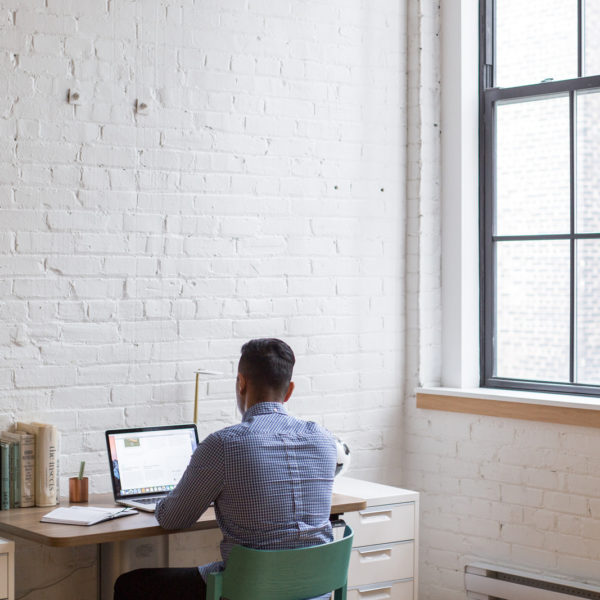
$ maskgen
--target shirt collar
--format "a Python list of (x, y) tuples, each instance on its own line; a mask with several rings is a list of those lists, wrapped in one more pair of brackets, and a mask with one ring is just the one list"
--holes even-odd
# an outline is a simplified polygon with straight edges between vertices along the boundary
[(287, 414), (287, 411), (283, 403), (275, 402), (259, 402), (248, 409), (244, 415), (242, 421), (246, 421), (255, 416), (276, 413)]

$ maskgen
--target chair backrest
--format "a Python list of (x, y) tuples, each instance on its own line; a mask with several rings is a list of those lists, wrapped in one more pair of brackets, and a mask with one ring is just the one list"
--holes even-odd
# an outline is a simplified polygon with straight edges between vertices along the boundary
[(346, 525), (343, 539), (321, 545), (289, 550), (256, 550), (241, 546), (235, 546), (231, 551), (224, 572), (207, 575), (207, 600), (217, 600), (222, 597), (231, 600), (305, 600), (329, 593), (334, 590), (343, 590), (341, 597), (345, 597), (348, 567), (352, 547), (353, 531)]

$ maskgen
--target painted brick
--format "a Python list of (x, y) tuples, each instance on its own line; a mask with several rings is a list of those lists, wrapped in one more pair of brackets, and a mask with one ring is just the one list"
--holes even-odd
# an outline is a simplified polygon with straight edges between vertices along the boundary
[(189, 413), (185, 409), (189, 407), (189, 402), (185, 406), (181, 405), (161, 405), (153, 406), (150, 411), (147, 406), (129, 406), (124, 409), (125, 415), (124, 426), (130, 427), (151, 426), (157, 423), (165, 424), (178, 424), (182, 422), (189, 421), (189, 415), (186, 420), (183, 415)]
[(226, 319), (220, 319), (216, 320), (181, 321), (179, 321), (179, 333), (181, 339), (204, 339), (227, 338), (231, 337), (233, 325), (231, 321)]
[(60, 333), (55, 341), (44, 343), (40, 351), (41, 356), (45, 364), (50, 365), (61, 365), (67, 363), (77, 365), (85, 365), (96, 364), (98, 361), (98, 347), (80, 343), (67, 344), (61, 340)]
[(116, 323), (106, 323), (102, 324), (90, 323), (82, 323), (80, 324), (66, 324), (62, 326), (62, 339), (68, 343), (78, 342), (94, 344), (95, 343), (107, 343), (119, 340), (118, 329)]
[(121, 218), (115, 218), (112, 220), (106, 215), (96, 213), (92, 211), (86, 212), (76, 211), (78, 212), (66, 212), (50, 211), (47, 216), (49, 229), (57, 231), (94, 231), (103, 230), (111, 227), (121, 229), (120, 225)]
[(14, 296), (18, 298), (66, 298), (69, 294), (69, 281), (62, 279), (56, 279), (48, 277), (41, 279), (15, 279), (13, 289)]
[(91, 257), (81, 257), (73, 256), (65, 257), (61, 256), (59, 257), (51, 257), (47, 259), (46, 263), (48, 270), (52, 271), (60, 275), (96, 275), (100, 273), (101, 265), (99, 258)]
[(9, 256), (0, 256), (0, 276), (4, 277), (13, 276), (22, 276), (41, 275), (45, 269), (43, 263), (39, 258), (31, 257)]
[(120, 325), (122, 339), (126, 341), (137, 342), (157, 342), (173, 340), (177, 338), (177, 324), (172, 321), (144, 321), (142, 322), (122, 322)]
[(83, 278), (74, 279), (69, 282), (72, 288), (74, 296), (82, 299), (91, 298), (119, 298), (123, 295), (124, 284), (123, 280), (117, 279)]
[(20, 253), (44, 254), (57, 253), (72, 254), (74, 250), (74, 236), (71, 234), (50, 233), (40, 232), (35, 233), (31, 232), (19, 232), (16, 237), (16, 250)]
[(44, 214), (38, 211), (26, 210), (2, 210), (2, 219), (0, 219), (0, 230), (7, 231), (42, 231), (46, 230), (46, 223)]
[(249, 319), (233, 322), (233, 332), (234, 336), (240, 339), (248, 339), (254, 337), (282, 337), (285, 327), (285, 323), (283, 319), (279, 318), (272, 318), (270, 319)]
[(15, 381), (15, 387), (20, 388), (55, 387), (75, 384), (75, 368), (68, 366), (40, 366), (42, 367), (30, 368), (27, 367), (16, 369), (14, 373)]
[(588, 514), (588, 499), (584, 496), (577, 496), (573, 494), (566, 493), (555, 491), (546, 491), (544, 494), (544, 505), (546, 508), (554, 510), (558, 512), (571, 513), (580, 515), (584, 515)]
[(43, 321), (43, 322), (55, 319), (57, 316), (57, 303), (53, 302), (39, 301), (28, 302), (28, 316), (33, 321)]
[[(237, 293), (242, 297), (248, 297), (283, 296), (286, 292), (290, 282), (286, 286), (286, 281), (283, 277), (275, 278), (261, 277), (263, 278), (238, 278), (236, 282)], [(293, 291), (290, 287), (289, 291), (293, 294)]]
[(108, 408), (106, 409), (92, 409), (84, 411), (79, 411), (77, 417), (78, 425), (81, 429), (86, 431), (95, 430), (103, 430), (117, 428), (123, 421), (123, 408)]

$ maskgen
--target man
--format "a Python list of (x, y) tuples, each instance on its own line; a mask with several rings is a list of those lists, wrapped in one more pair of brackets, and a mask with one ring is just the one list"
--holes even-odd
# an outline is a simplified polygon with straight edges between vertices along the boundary
[(154, 599), (200, 600), (206, 597), (206, 574), (222, 569), (232, 547), (238, 544), (258, 549), (289, 549), (325, 543), (333, 540), (329, 517), (336, 460), (336, 446), (334, 437), (315, 423), (301, 420), (289, 415), (284, 406), (294, 391), (292, 376), (295, 359), (292, 349), (280, 339), (255, 339), (242, 346), (236, 382), (237, 405), (242, 415), (242, 422), (209, 435), (196, 449), (178, 485), (156, 508), (156, 519), (166, 530), (190, 527), (214, 501), (216, 518), (223, 534), (221, 553), (223, 561), (189, 569), (142, 569), (121, 575), (115, 585), (115, 600)]

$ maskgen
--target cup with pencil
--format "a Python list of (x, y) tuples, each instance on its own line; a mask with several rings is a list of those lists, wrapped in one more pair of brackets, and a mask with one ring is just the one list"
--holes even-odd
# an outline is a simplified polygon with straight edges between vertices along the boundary
[(69, 478), (69, 503), (80, 503), (88, 501), (88, 478), (83, 476), (85, 465), (85, 461), (81, 461), (80, 465), (79, 476)]

